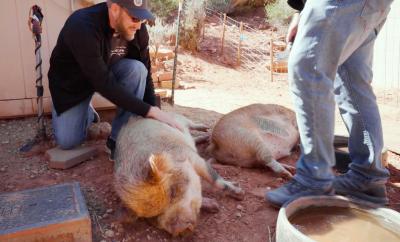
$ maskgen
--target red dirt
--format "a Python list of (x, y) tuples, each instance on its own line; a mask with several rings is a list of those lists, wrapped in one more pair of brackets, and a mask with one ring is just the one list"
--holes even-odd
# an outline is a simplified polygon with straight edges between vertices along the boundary
[[(104, 146), (105, 140), (87, 142), (97, 146), (100, 151), (98, 156), (73, 168), (63, 171), (49, 169), (45, 157), (41, 154), (30, 157), (22, 157), (17, 150), (27, 138), (33, 137), (36, 119), (32, 118), (0, 121), (0, 193), (8, 192), (67, 182), (76, 181), (80, 183), (91, 215), (94, 241), (213, 241), (224, 242), (233, 241), (268, 241), (274, 234), (278, 210), (270, 206), (263, 198), (265, 191), (279, 186), (286, 181), (276, 177), (269, 169), (246, 169), (216, 164), (212, 165), (223, 177), (236, 182), (247, 192), (244, 201), (237, 201), (221, 195), (207, 184), (203, 183), (204, 195), (216, 199), (221, 207), (217, 214), (202, 212), (195, 231), (192, 235), (181, 238), (173, 238), (167, 233), (152, 226), (150, 222), (143, 219), (128, 222), (123, 219), (124, 212), (119, 211), (122, 205), (113, 188), (113, 163), (109, 161)], [(223, 114), (237, 108), (254, 102), (275, 103), (290, 107), (291, 102), (286, 81), (272, 82), (267, 81), (268, 72), (253, 72), (236, 70), (218, 62), (214, 55), (206, 50), (196, 54), (190, 55), (186, 53), (179, 57), (183, 63), (179, 68), (179, 79), (196, 88), (176, 91), (176, 107), (163, 106), (163, 109), (183, 114), (195, 121), (211, 125)], [(390, 200), (389, 207), (400, 212), (400, 171), (390, 165), (391, 177), (387, 186)], [(300, 154), (296, 150), (291, 156), (280, 161), (293, 165)], [(383, 112), (384, 117), (398, 123), (396, 114)], [(206, 144), (198, 146), (200, 154), (204, 157), (209, 157), (204, 152)], [(400, 161), (400, 157), (392, 153), (388, 156), (390, 161)]]

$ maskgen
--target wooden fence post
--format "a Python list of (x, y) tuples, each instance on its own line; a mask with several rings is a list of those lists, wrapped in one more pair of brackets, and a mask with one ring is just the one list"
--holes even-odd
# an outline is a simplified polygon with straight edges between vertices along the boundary
[(224, 42), (225, 38), (226, 24), (227, 15), (225, 12), (223, 20), (223, 28), (221, 42), (221, 55), (223, 55), (224, 49)]
[(274, 55), (273, 46), (274, 48), (273, 43), (273, 39), (271, 36), (270, 45), (270, 74), (271, 82), (273, 82), (273, 76), (274, 60)]
[(205, 33), (205, 29), (207, 14), (207, 1), (205, 1), (204, 12), (205, 13), (203, 25), (202, 34), (202, 40), (204, 40)]
[(243, 26), (243, 22), (240, 22), (239, 40), (239, 43), (237, 53), (237, 64), (240, 65), (241, 59), (241, 44), (242, 40)]

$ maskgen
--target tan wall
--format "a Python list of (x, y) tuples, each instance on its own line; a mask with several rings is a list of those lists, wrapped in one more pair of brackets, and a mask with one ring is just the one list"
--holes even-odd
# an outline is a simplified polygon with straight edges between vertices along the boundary
[(380, 88), (389, 89), (395, 88), (400, 89), (400, 0), (395, 0), (392, 5), (392, 7), (386, 22), (384, 26), (379, 34), (375, 44), (373, 69), (374, 73), (374, 78), (373, 85)]
[[(37, 113), (35, 79), (36, 79), (35, 66), (34, 41), (31, 33), (28, 27), (28, 16), (30, 8), (35, 4), (40, 6), (44, 15), (41, 52), (43, 64), (43, 84), (45, 88), (44, 99), (45, 111), (49, 112), (51, 105), (50, 94), (48, 90), (48, 83), (47, 74), (49, 66), (49, 59), (58, 37), (59, 32), (65, 21), (72, 11), (72, 8), (77, 9), (82, 7), (81, 0), (40, 0), (1, 0), (2, 6), (0, 9), (0, 31), (1, 35), (0, 50), (0, 118), (21, 116), (28, 115), (33, 115)], [(94, 101), (95, 108), (105, 108), (113, 106), (112, 104), (97, 95)], [(100, 1), (94, 0), (95, 3)]]

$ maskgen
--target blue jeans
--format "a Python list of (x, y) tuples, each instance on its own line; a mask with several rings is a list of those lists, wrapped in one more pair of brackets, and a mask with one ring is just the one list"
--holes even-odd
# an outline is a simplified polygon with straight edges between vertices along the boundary
[(331, 169), (335, 162), (333, 143), (334, 137), (334, 124), (335, 102), (338, 106), (342, 117), (350, 134), (349, 143), (349, 151), (352, 162), (350, 166), (351, 174), (359, 176), (370, 182), (387, 180), (389, 173), (381, 164), (381, 151), (383, 147), (383, 139), (380, 115), (374, 94), (371, 86), (372, 76), (372, 62), (374, 42), (380, 29), (384, 23), (390, 8), (391, 0), (308, 0), (302, 12), (297, 35), (289, 59), (289, 80), (298, 123), (301, 141), (302, 154), (297, 163), (297, 172), (294, 179), (308, 187), (316, 189), (325, 189), (331, 187), (334, 176)]
[[(65, 149), (71, 149), (83, 143), (86, 139), (88, 126), (93, 122), (94, 114), (90, 104), (92, 97), (90, 97), (82, 102), (57, 116), (54, 107), (52, 113), (52, 122), (56, 141), (60, 148)], [(146, 80), (148, 71), (140, 61), (128, 59), (121, 59), (112, 66), (111, 69), (115, 76), (118, 83), (128, 90), (135, 96), (140, 99), (143, 99), (146, 85)], [(117, 138), (119, 131), (133, 114), (120, 108), (117, 108), (117, 112), (112, 124), (111, 138), (115, 140)]]

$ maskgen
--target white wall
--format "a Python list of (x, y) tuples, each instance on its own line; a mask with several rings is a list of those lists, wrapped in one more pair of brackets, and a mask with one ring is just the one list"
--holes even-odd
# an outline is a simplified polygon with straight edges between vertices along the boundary
[(400, 89), (400, 0), (394, 0), (391, 10), (389, 14), (386, 22), (384, 26), (379, 34), (375, 44), (374, 59), (373, 69), (374, 75), (373, 86), (386, 89)]

